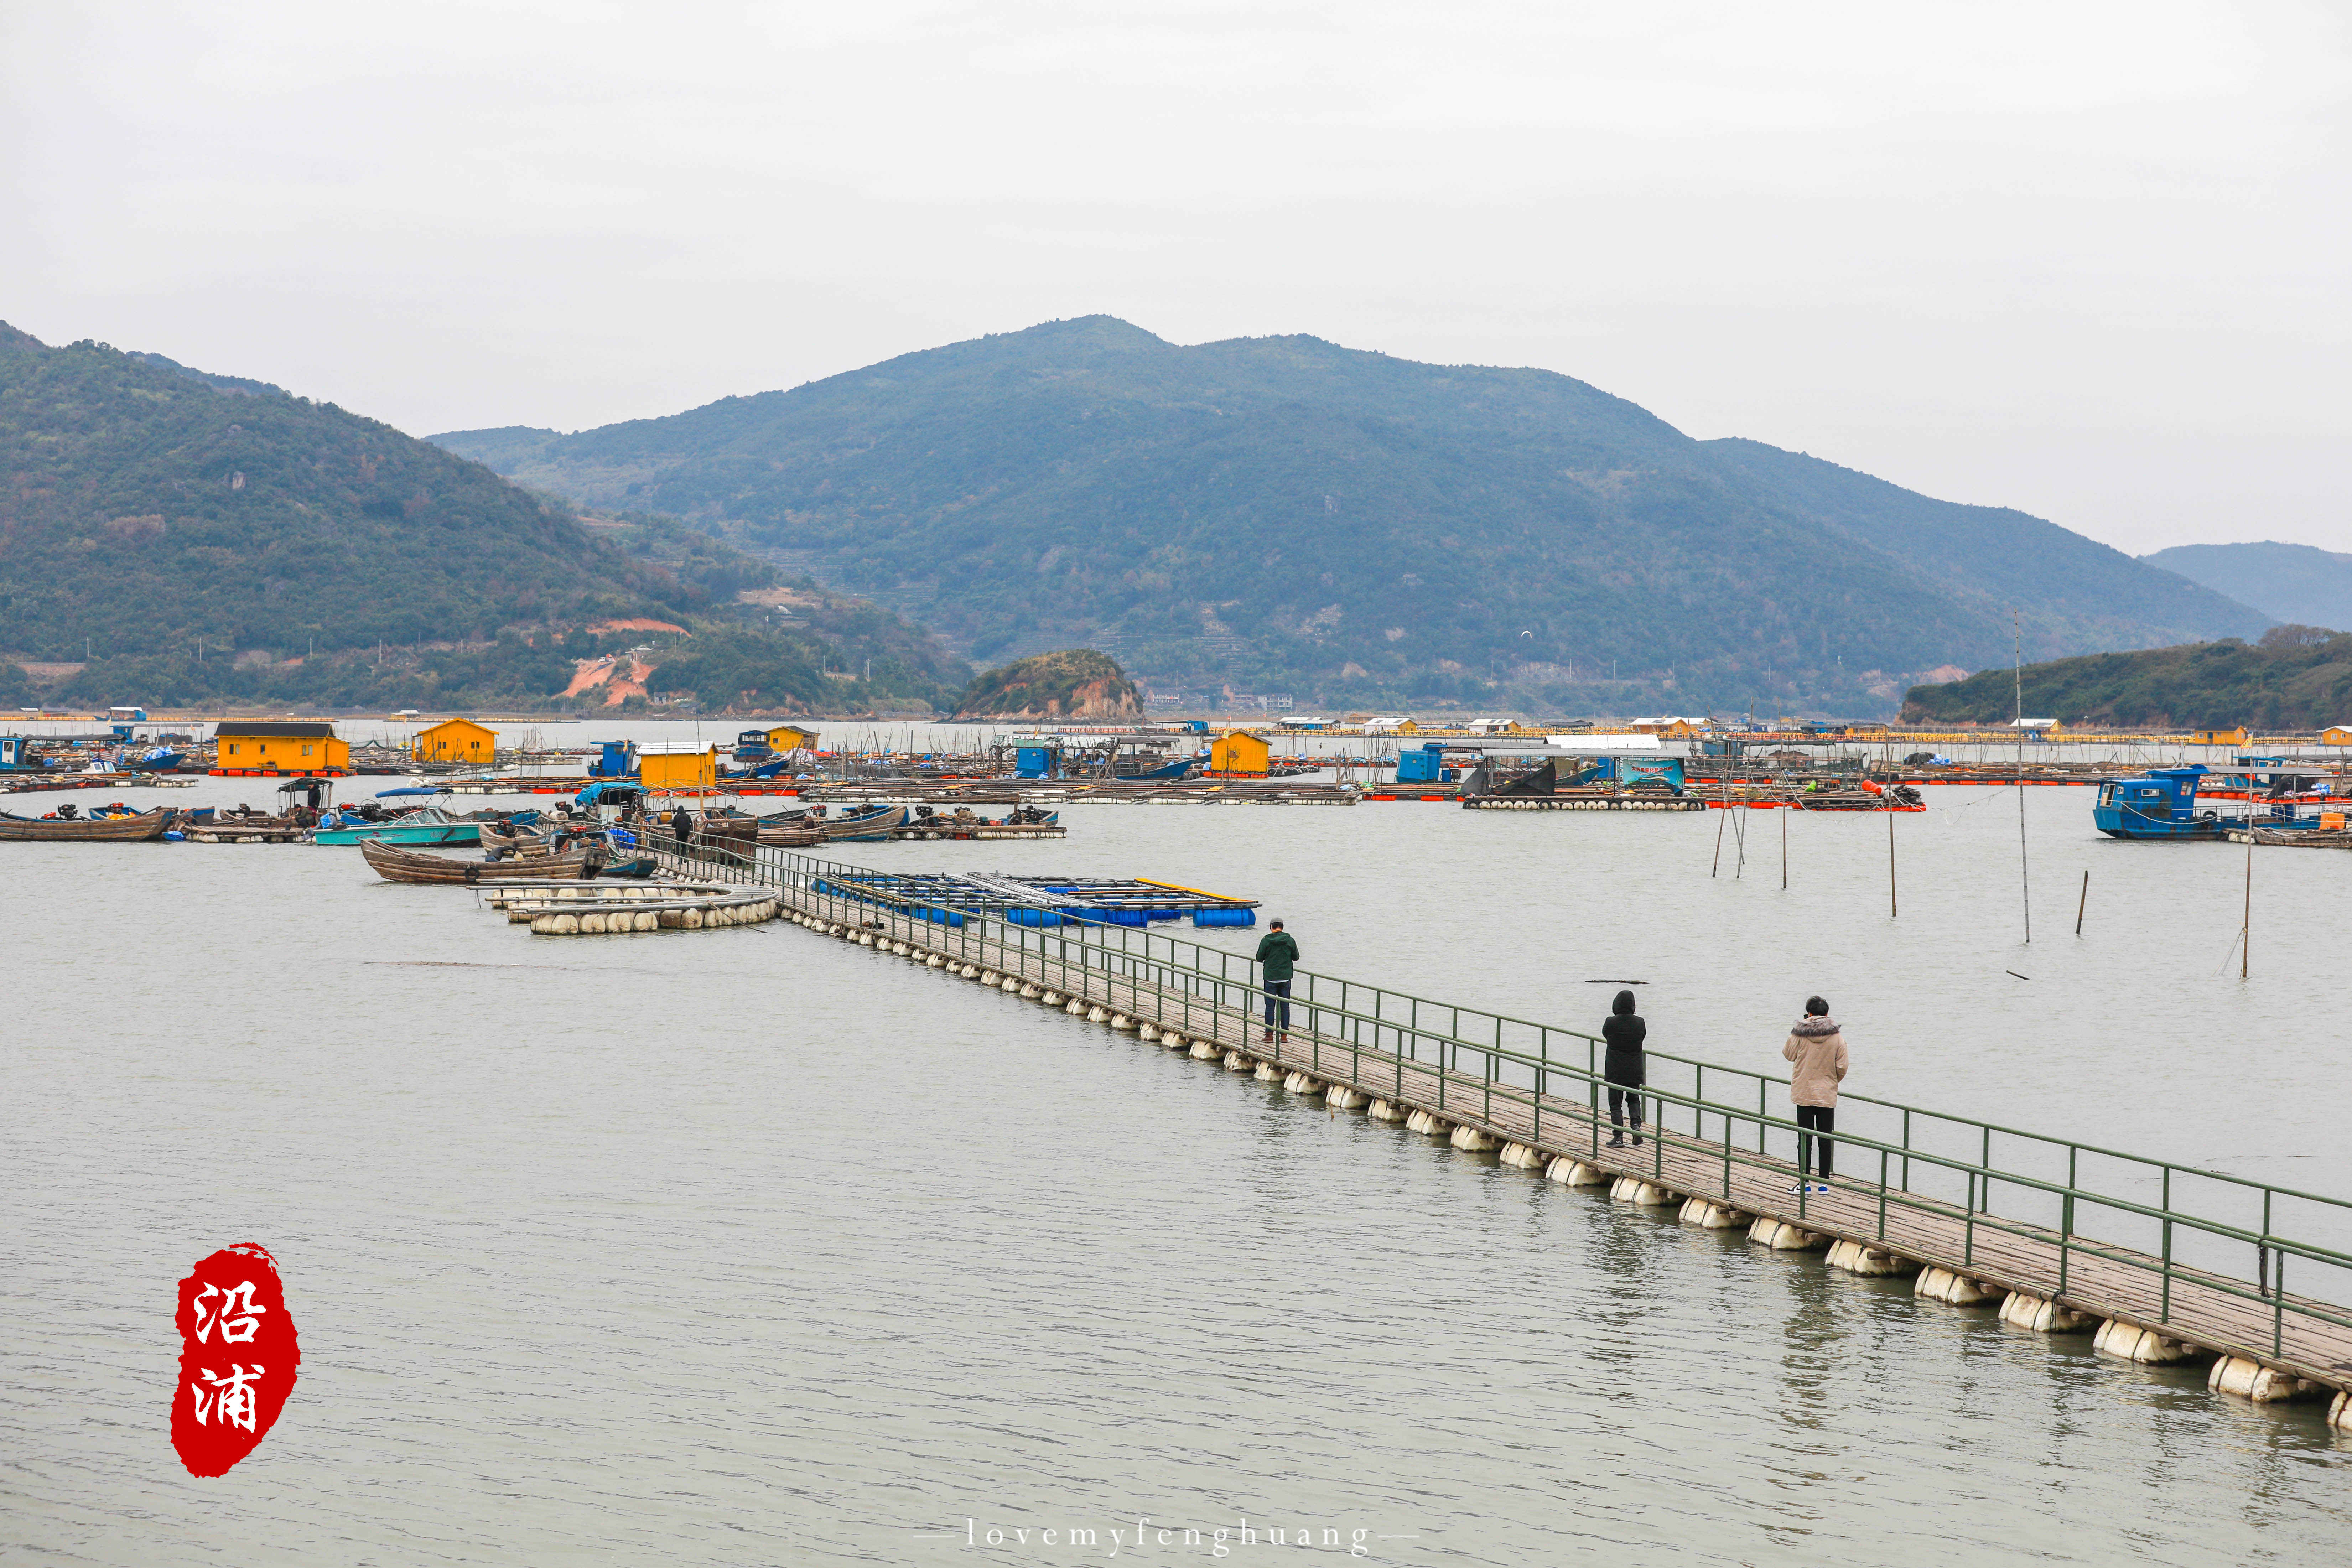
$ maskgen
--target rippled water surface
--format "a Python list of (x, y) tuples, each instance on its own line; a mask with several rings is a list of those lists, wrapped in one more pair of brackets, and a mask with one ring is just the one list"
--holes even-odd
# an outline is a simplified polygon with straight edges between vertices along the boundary
[[(1680, 1563), (2314, 1563), (2342, 1555), (2349, 1460), (2312, 1406), (2262, 1410), (2206, 1394), (2200, 1373), (2131, 1368), (1868, 1281), (1623, 1208), (1043, 1009), (786, 927), (557, 942), (501, 923), (461, 890), (379, 885), (349, 849), (5, 845), (14, 1004), (5, 1034), (0, 1555), (89, 1563), (929, 1563), (1196, 1559), (1278, 1560), (1266, 1531), (1315, 1531), (1312, 1556), (1414, 1563), (1551, 1563), (1604, 1551)], [(2340, 1132), (2340, 907), (2352, 857), (2306, 850), (2257, 856), (2251, 978), (2236, 978), (2244, 852), (2095, 840), (2084, 791), (2032, 797), (2035, 942), (2021, 938), (2014, 794), (1951, 790), (1896, 825), (1901, 915), (1887, 919), (1885, 820), (1794, 816), (1784, 893), (1776, 816), (1758, 814), (1709, 876), (1721, 816), (1489, 815), (1439, 806), (1074, 808), (1066, 842), (857, 846), (873, 864), (1142, 875), (1261, 898), (1299, 934), (1310, 967), (1590, 1028), (1618, 978), (1639, 978), (1655, 1043), (1766, 1069), (1803, 994), (1828, 994), (1853, 1044), (1856, 1088), (2331, 1192), (2352, 1193)], [(306, 1353), (299, 1387), (261, 1450), (223, 1480), (188, 1479), (168, 1446), (174, 1283), (202, 1254), (251, 1238), (278, 1258)], [(1204, 1531), (1199, 1547), (1133, 1542), (1137, 1520)], [(250, 797), (254, 784), (215, 780), (173, 802)]]

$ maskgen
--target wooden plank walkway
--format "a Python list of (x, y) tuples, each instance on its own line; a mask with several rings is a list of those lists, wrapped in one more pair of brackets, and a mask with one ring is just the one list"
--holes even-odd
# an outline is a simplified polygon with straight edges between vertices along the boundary
[[(2352, 1330), (2325, 1320), (2352, 1314), (2341, 1306), (2290, 1294), (2253, 1298), (2252, 1283), (2174, 1264), (2168, 1292), (2159, 1257), (1983, 1213), (1843, 1173), (1826, 1194), (1801, 1191), (1790, 1161), (1652, 1124), (1641, 1147), (1610, 1148), (1592, 1106), (1302, 1027), (1268, 1046), (1254, 1011), (1134, 974), (1066, 962), (964, 930), (819, 896), (786, 884), (779, 889), (785, 908), (860, 926), (884, 943), (903, 942), (988, 968), (1154, 1026), (1372, 1098), (1619, 1176), (1636, 1176), (1676, 1195), (1703, 1197), (1749, 1215), (1783, 1221), (1826, 1238), (1864, 1243), (1997, 1289), (2036, 1296), (2096, 1319), (2116, 1319), (2224, 1355), (2242, 1357), (2334, 1388), (2352, 1388)], [(1557, 1071), (1580, 1092), (1591, 1092), (1582, 1076), (1564, 1067)], [(1072, 943), (1100, 959), (1106, 950)]]

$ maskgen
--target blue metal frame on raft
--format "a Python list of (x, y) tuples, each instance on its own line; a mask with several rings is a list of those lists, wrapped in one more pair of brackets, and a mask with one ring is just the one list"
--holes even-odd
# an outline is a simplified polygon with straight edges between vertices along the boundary
[[(1839, 1198), (1866, 1200), (1874, 1221), (1859, 1230), (1799, 1192), (1791, 1206), (1798, 1220), (1952, 1268), (2273, 1365), (2334, 1387), (2352, 1386), (2352, 1309), (2285, 1289), (2287, 1259), (2298, 1260), (2305, 1288), (2352, 1293), (2352, 1202), (1862, 1095), (1843, 1093), (1834, 1142), (1877, 1162), (1874, 1184), (1842, 1177)], [(1291, 1002), (1304, 1051), (1235, 1047), (1565, 1155), (1623, 1165), (1622, 1154), (1601, 1152), (1600, 1040), (1596, 1036), (1301, 970), (1295, 972)], [(1246, 1042), (1263, 991), (1248, 957), (1147, 931), (1090, 925), (1041, 928), (975, 914), (926, 936), (951, 958), (1026, 973), (1072, 994), (1129, 988), (1139, 1021), (1210, 1037), (1238, 1022)], [(1758, 1180), (1788, 1181), (1800, 1127), (1769, 1109), (1785, 1079), (1652, 1049), (1645, 1095), (1655, 1106), (1644, 1178), (1706, 1197), (1688, 1178), (1694, 1154), (1719, 1170), (1716, 1189), (1728, 1205), (1753, 1210)], [(873, 869), (762, 847), (755, 858), (677, 855), (676, 844), (650, 834), (647, 842), (686, 864), (719, 858), (852, 925), (888, 913), (919, 922), (922, 916), (840, 897), (835, 879)], [(2179, 1311), (2189, 1296), (2203, 1305), (2242, 1303), (2245, 1325), (2266, 1319), (2259, 1338), (2183, 1320)], [(2078, 1258), (2147, 1278), (2124, 1295), (2079, 1275)], [(1956, 1257), (1902, 1233), (1906, 1218), (1946, 1228), (1959, 1240)], [(1688, 1131), (1661, 1125), (1687, 1111)]]

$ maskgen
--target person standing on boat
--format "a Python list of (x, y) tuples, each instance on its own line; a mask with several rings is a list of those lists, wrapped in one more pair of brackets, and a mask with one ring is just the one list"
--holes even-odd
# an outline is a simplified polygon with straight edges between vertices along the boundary
[(1609, 1112), (1612, 1127), (1610, 1147), (1623, 1147), (1626, 1111), (1630, 1108), (1633, 1146), (1642, 1143), (1643, 1106), (1639, 1089), (1645, 1082), (1645, 1022), (1635, 1011), (1635, 996), (1630, 989), (1618, 992), (1601, 1032), (1607, 1047), (1604, 1066)]
[(1832, 1143), (1827, 1134), (1832, 1131), (1839, 1087), (1849, 1068), (1849, 1053), (1838, 1024), (1830, 1016), (1826, 1002), (1818, 995), (1807, 998), (1804, 1016), (1793, 1028), (1783, 1048), (1784, 1059), (1791, 1063), (1790, 1096), (1800, 1128), (1797, 1169), (1800, 1179), (1791, 1191), (1804, 1190), (1811, 1163), (1808, 1150), (1818, 1147), (1818, 1174), (1826, 1184), (1832, 1171)]
[(1297, 942), (1285, 929), (1282, 920), (1272, 920), (1269, 931), (1257, 947), (1255, 961), (1260, 965), (1265, 1001), (1265, 1043), (1276, 1043), (1278, 1037), (1286, 1040), (1290, 1016), (1289, 998), (1295, 967), (1300, 954)]

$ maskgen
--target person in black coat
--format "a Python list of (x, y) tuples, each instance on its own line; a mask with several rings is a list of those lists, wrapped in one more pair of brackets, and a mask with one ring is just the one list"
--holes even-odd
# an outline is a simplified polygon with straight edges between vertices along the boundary
[(1647, 1026), (1635, 1011), (1635, 997), (1630, 990), (1620, 990), (1614, 1000), (1611, 1016), (1604, 1021), (1601, 1033), (1607, 1047), (1604, 1064), (1610, 1117), (1612, 1124), (1612, 1147), (1623, 1147), (1626, 1113), (1630, 1109), (1633, 1145), (1642, 1143), (1643, 1105), (1637, 1090), (1645, 1081), (1644, 1043)]

